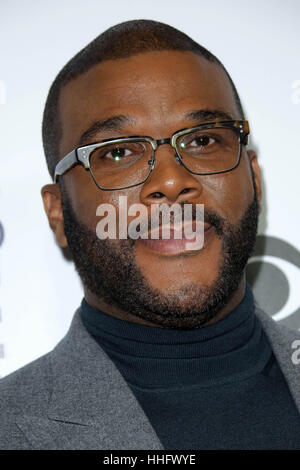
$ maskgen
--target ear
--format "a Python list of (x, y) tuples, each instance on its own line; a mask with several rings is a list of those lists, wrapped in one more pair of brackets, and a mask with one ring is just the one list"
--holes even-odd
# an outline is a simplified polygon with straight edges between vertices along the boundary
[(256, 188), (257, 196), (259, 207), (259, 212), (261, 212), (262, 188), (261, 190), (261, 174), (260, 169), (258, 164), (258, 160), (256, 152), (253, 150), (248, 150), (247, 152), (250, 164), (252, 168), (254, 177), (254, 183)]
[(42, 197), (43, 201), (44, 209), (48, 218), (49, 224), (52, 230), (59, 245), (64, 248), (68, 246), (68, 245), (64, 230), (64, 223), (62, 207), (62, 198), (61, 191), (58, 184), (49, 184), (42, 187), (41, 192)]

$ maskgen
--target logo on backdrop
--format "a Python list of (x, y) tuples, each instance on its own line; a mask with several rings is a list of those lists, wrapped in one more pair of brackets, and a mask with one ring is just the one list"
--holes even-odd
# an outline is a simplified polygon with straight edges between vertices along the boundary
[(300, 253), (298, 249), (289, 243), (281, 239), (271, 236), (259, 235), (257, 239), (254, 254), (249, 260), (246, 272), (248, 281), (253, 289), (254, 296), (260, 306), (275, 320), (285, 324), (293, 329), (300, 329), (299, 285), (300, 279)]

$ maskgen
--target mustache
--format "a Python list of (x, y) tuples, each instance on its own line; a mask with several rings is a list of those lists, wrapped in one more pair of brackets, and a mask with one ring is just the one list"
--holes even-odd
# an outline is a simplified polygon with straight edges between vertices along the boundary
[[(196, 204), (181, 202), (183, 203), (176, 203), (180, 206), (182, 217), (182, 222), (186, 221), (185, 220), (184, 213), (184, 207), (189, 206), (189, 213), (188, 222), (196, 222), (200, 213), (201, 221), (214, 227), (217, 235), (221, 237), (224, 233), (225, 219), (216, 212), (214, 210), (208, 209), (201, 210)], [(158, 203), (157, 215), (154, 221), (151, 217), (151, 214), (143, 219), (135, 225), (135, 230), (139, 232), (140, 236), (149, 232), (154, 229), (158, 229), (162, 228), (165, 224), (162, 213), (159, 208), (160, 205)], [(168, 215), (168, 223), (170, 227), (175, 226), (177, 222), (175, 213), (170, 211)]]

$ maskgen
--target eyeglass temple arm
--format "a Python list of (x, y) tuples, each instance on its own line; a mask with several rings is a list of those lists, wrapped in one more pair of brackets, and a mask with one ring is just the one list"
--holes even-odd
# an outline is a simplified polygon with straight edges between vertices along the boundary
[(246, 145), (250, 143), (249, 142), (250, 129), (248, 120), (244, 120), (244, 125), (242, 138), (241, 140), (242, 144)]
[(55, 169), (54, 182), (57, 183), (58, 179), (58, 177), (65, 173), (68, 170), (78, 163), (77, 155), (76, 150), (73, 150), (65, 156), (62, 160), (58, 162)]

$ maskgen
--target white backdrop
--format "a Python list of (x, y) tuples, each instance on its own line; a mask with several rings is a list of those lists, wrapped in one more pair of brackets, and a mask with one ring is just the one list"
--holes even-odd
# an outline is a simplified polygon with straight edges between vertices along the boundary
[[(258, 151), (264, 179), (264, 211), (259, 225), (260, 241), (267, 249), (258, 251), (253, 261), (265, 261), (261, 274), (266, 281), (264, 298), (269, 301), (277, 291), (277, 307), (270, 303), (270, 312), (278, 321), (286, 319), (291, 312), (297, 312), (300, 329), (299, 294), (300, 269), (299, 256), (300, 239), (299, 202), (300, 149), (299, 144), (300, 116), (300, 66), (299, 62), (300, 28), (300, 0), (253, 0), (249, 2), (215, 0), (211, 2), (199, 0), (154, 0), (150, 2), (138, 0), (115, 0), (111, 2), (95, 0), (1, 0), (0, 11), (0, 224), (0, 376), (4, 376), (52, 349), (66, 332), (74, 312), (82, 297), (81, 285), (72, 265), (64, 260), (48, 226), (40, 195), (40, 187), (50, 181), (42, 149), (41, 126), (43, 107), (51, 83), (61, 68), (72, 56), (106, 28), (125, 20), (141, 18), (158, 20), (179, 28), (212, 52), (222, 61), (234, 80), (246, 111), (251, 127), (253, 145)], [(269, 282), (272, 277), (279, 287)]]

